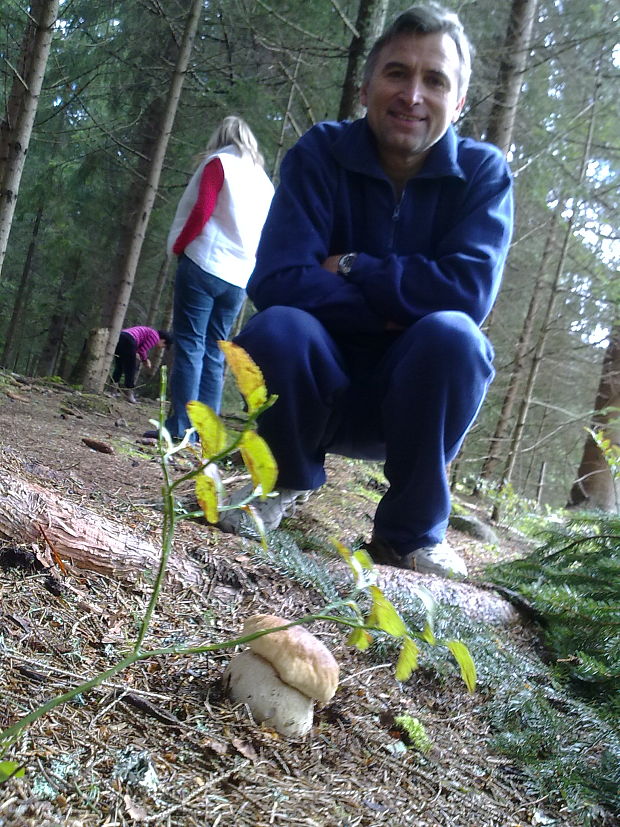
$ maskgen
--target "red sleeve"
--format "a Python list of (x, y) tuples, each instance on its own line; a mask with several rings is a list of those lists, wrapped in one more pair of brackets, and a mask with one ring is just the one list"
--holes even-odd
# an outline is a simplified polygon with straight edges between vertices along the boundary
[(214, 210), (218, 194), (224, 183), (224, 170), (219, 158), (215, 158), (205, 166), (201, 177), (198, 196), (183, 228), (179, 234), (173, 246), (173, 254), (180, 255), (191, 241), (199, 236)]

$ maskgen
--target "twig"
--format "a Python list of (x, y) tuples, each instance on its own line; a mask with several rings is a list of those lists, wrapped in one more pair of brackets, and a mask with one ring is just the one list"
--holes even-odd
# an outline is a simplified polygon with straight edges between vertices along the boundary
[(68, 571), (60, 556), (51, 541), (46, 534), (41, 524), (37, 524), (37, 527), (42, 535), (45, 541), (50, 549), (53, 559), (60, 569), (63, 575), (68, 575)]

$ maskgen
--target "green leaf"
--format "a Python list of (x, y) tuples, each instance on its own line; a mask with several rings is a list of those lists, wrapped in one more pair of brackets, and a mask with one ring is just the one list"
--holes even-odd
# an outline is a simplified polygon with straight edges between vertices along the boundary
[(407, 636), (404, 639), (396, 666), (395, 674), (396, 680), (405, 681), (409, 679), (412, 673), (418, 667), (418, 657), (419, 649), (416, 642)]
[(391, 602), (387, 599), (383, 593), (377, 586), (372, 585), (368, 587), (373, 601), (371, 615), (374, 625), (389, 634), (395, 637), (404, 637), (407, 633), (407, 629), (403, 621)]
[(218, 504), (218, 495), (216, 483), (211, 477), (203, 475), (196, 478), (195, 491), (197, 500), (204, 513), (205, 517), (209, 523), (215, 524), (219, 521)]
[(467, 647), (462, 642), (455, 640), (444, 641), (446, 646), (452, 653), (460, 668), (461, 676), (470, 692), (474, 692), (476, 685), (476, 670), (474, 662)]
[(350, 568), (353, 575), (356, 588), (361, 589), (365, 589), (373, 582), (376, 577), (374, 569), (374, 563), (365, 550), (358, 550), (353, 553), (335, 538), (330, 539), (338, 552)]
[(12, 777), (18, 778), (25, 776), (25, 770), (19, 763), (12, 761), (0, 761), (0, 784)]
[(260, 369), (244, 349), (230, 341), (221, 341), (217, 343), (223, 352), (229, 367), (234, 376), (239, 389), (247, 404), (249, 414), (253, 413), (267, 402), (267, 391), (262, 373)]
[(194, 400), (187, 403), (186, 408), (188, 415), (200, 438), (203, 457), (212, 457), (224, 452), (229, 442), (227, 431), (218, 415), (208, 406), (203, 403)]
[(242, 437), (240, 449), (244, 462), (250, 473), (255, 488), (260, 484), (262, 492), (261, 500), (274, 489), (276, 483), (278, 470), (276, 462), (270, 449), (265, 440), (253, 431), (246, 431)]

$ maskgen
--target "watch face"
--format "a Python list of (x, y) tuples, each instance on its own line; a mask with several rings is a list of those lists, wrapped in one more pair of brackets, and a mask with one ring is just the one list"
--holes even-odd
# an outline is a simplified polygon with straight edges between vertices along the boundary
[(339, 261), (338, 268), (339, 272), (344, 275), (349, 274), (351, 270), (356, 257), (356, 253), (350, 253), (342, 256)]

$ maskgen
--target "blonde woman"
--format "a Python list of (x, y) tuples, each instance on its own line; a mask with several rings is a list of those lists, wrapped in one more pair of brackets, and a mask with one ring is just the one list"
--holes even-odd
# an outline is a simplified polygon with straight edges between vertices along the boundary
[(227, 338), (244, 299), (246, 285), (254, 267), (259, 237), (275, 190), (264, 170), (264, 163), (256, 139), (246, 122), (237, 116), (227, 116), (212, 135), (193, 175), (180, 199), (168, 239), (168, 250), (179, 257), (175, 283), (173, 331), (175, 350), (170, 387), (172, 410), (165, 425), (174, 439), (181, 439), (190, 425), (185, 408), (188, 401), (197, 399), (220, 412), (223, 378), (223, 357), (216, 342)]

